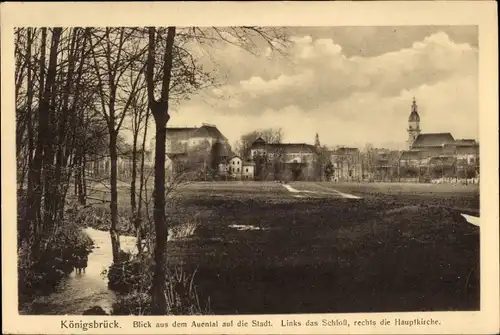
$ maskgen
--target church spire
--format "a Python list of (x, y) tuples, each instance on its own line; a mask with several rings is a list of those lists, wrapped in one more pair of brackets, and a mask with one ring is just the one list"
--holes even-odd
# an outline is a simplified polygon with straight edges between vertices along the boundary
[(407, 140), (408, 149), (411, 149), (414, 142), (420, 133), (421, 132), (420, 125), (420, 117), (418, 111), (418, 109), (415, 98), (414, 96), (413, 99), (411, 108), (411, 112), (408, 119), (409, 126), (407, 130), (408, 134), (408, 142)]
[(315, 145), (316, 147), (320, 147), (320, 144), (319, 137), (318, 133), (316, 133), (315, 140)]
[(415, 97), (413, 97), (412, 108), (412, 112), (418, 113), (418, 110)]

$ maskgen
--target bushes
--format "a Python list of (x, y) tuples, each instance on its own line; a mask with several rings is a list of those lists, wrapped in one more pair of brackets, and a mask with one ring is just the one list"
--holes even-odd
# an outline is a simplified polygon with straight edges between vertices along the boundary
[(87, 255), (90, 253), (93, 243), (89, 236), (82, 232), (80, 228), (73, 222), (71, 223), (66, 222), (52, 234), (41, 237), (36, 249), (30, 244), (24, 243), (19, 250), (18, 255), (18, 281), (20, 296), (20, 303), (31, 300), (31, 296), (41, 291), (51, 291), (65, 275), (71, 273), (75, 265), (75, 254), (80, 253)]
[[(108, 273), (109, 287), (124, 294), (118, 297), (117, 301), (113, 306), (113, 315), (149, 315), (151, 312), (151, 289), (154, 270), (153, 265), (153, 261), (149, 255), (142, 255), (135, 258), (129, 257), (129, 259), (112, 265)], [(194, 315), (209, 314), (210, 310), (209, 303), (202, 309), (194, 283), (195, 273), (189, 275), (181, 268), (176, 268), (171, 271), (167, 271), (166, 284), (166, 290), (165, 294), (167, 299), (166, 315)]]
[[(151, 311), (151, 292), (154, 269), (154, 262), (149, 252), (144, 252), (136, 256), (122, 252), (119, 261), (113, 263), (108, 272), (108, 287), (123, 294), (118, 299), (113, 308), (113, 315), (149, 315)], [(208, 314), (210, 307), (202, 308), (198, 299), (198, 295), (194, 283), (194, 274), (188, 274), (181, 268), (176, 268), (171, 270), (167, 270), (165, 294), (167, 298), (166, 314), (182, 315)], [(176, 225), (170, 221), (169, 240), (175, 240), (184, 239), (192, 236), (199, 225), (199, 217), (196, 216)], [(154, 232), (144, 229), (148, 240), (154, 239)], [(145, 250), (152, 250), (150, 244)]]
[(147, 291), (149, 288), (151, 283), (153, 270), (151, 258), (143, 254), (136, 257), (122, 251), (121, 252), (119, 261), (112, 264), (107, 272), (108, 282), (108, 287), (113, 290), (122, 293), (129, 293), (133, 291)]
[[(78, 216), (77, 220), (82, 226), (89, 227), (99, 230), (104, 231), (109, 231), (110, 228), (111, 216), (109, 208), (96, 206), (89, 209), (86, 209)], [(134, 226), (129, 217), (129, 210), (124, 208), (119, 208), (118, 213), (118, 222), (117, 227), (119, 235), (135, 236), (135, 230)]]

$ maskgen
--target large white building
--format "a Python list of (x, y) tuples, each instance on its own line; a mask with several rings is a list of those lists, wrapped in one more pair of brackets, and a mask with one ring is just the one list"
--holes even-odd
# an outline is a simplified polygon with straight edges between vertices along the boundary
[[(174, 162), (178, 160), (185, 160), (189, 158), (200, 159), (205, 166), (211, 165), (214, 152), (216, 151), (216, 160), (224, 160), (230, 155), (231, 149), (227, 139), (219, 130), (215, 125), (203, 123), (201, 127), (168, 127), (166, 134), (166, 161), (165, 165), (167, 170), (173, 171), (175, 169)], [(155, 137), (150, 142), (151, 161), (154, 161), (155, 143)]]

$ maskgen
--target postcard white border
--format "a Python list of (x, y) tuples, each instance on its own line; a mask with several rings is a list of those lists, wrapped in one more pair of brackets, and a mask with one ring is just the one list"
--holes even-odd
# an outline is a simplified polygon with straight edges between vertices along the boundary
[[(203, 2), (169, 3), (165, 2), (51, 3), (2, 3), (0, 8), (1, 20), (1, 88), (2, 216), (2, 279), (3, 329), (5, 333), (41, 333), (45, 334), (78, 333), (76, 329), (61, 329), (60, 320), (98, 320), (111, 318), (75, 316), (19, 316), (17, 310), (17, 278), (15, 242), (16, 238), (15, 159), (15, 112), (13, 85), (13, 28), (21, 26), (164, 26), (168, 25), (187, 26), (227, 26), (236, 25), (285, 26), (326, 26), (475, 25), (479, 26), (479, 80), (481, 164), (481, 311), (473, 312), (343, 314), (327, 315), (220, 316), (206, 317), (111, 317), (121, 322), (121, 329), (92, 329), (85, 332), (89, 334), (192, 333), (200, 334), (233, 333), (256, 334), (287, 333), (293, 334), (310, 333), (395, 334), (437, 333), (477, 334), (499, 332), (499, 284), (498, 139), (498, 40), (496, 1), (421, 1), (373, 2), (256, 2)], [(419, 317), (439, 319), (441, 326), (403, 328), (399, 327), (317, 328), (299, 327), (249, 328), (202, 328), (194, 329), (166, 328), (132, 328), (132, 320), (236, 320), (272, 319), (277, 326), (282, 319), (308, 320), (335, 319), (361, 320), (368, 318), (375, 320)]]

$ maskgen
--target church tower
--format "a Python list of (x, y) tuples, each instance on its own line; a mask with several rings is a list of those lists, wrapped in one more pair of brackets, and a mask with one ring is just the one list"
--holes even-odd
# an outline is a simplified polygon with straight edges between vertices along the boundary
[(415, 98), (413, 98), (413, 104), (412, 102), (411, 112), (408, 120), (409, 126), (407, 130), (408, 132), (408, 139), (407, 143), (408, 149), (412, 149), (411, 148), (415, 140), (421, 132), (420, 125), (420, 118), (418, 113), (418, 109)]
[(315, 140), (315, 147), (319, 148), (321, 146), (320, 144), (319, 137), (318, 133), (316, 133)]

